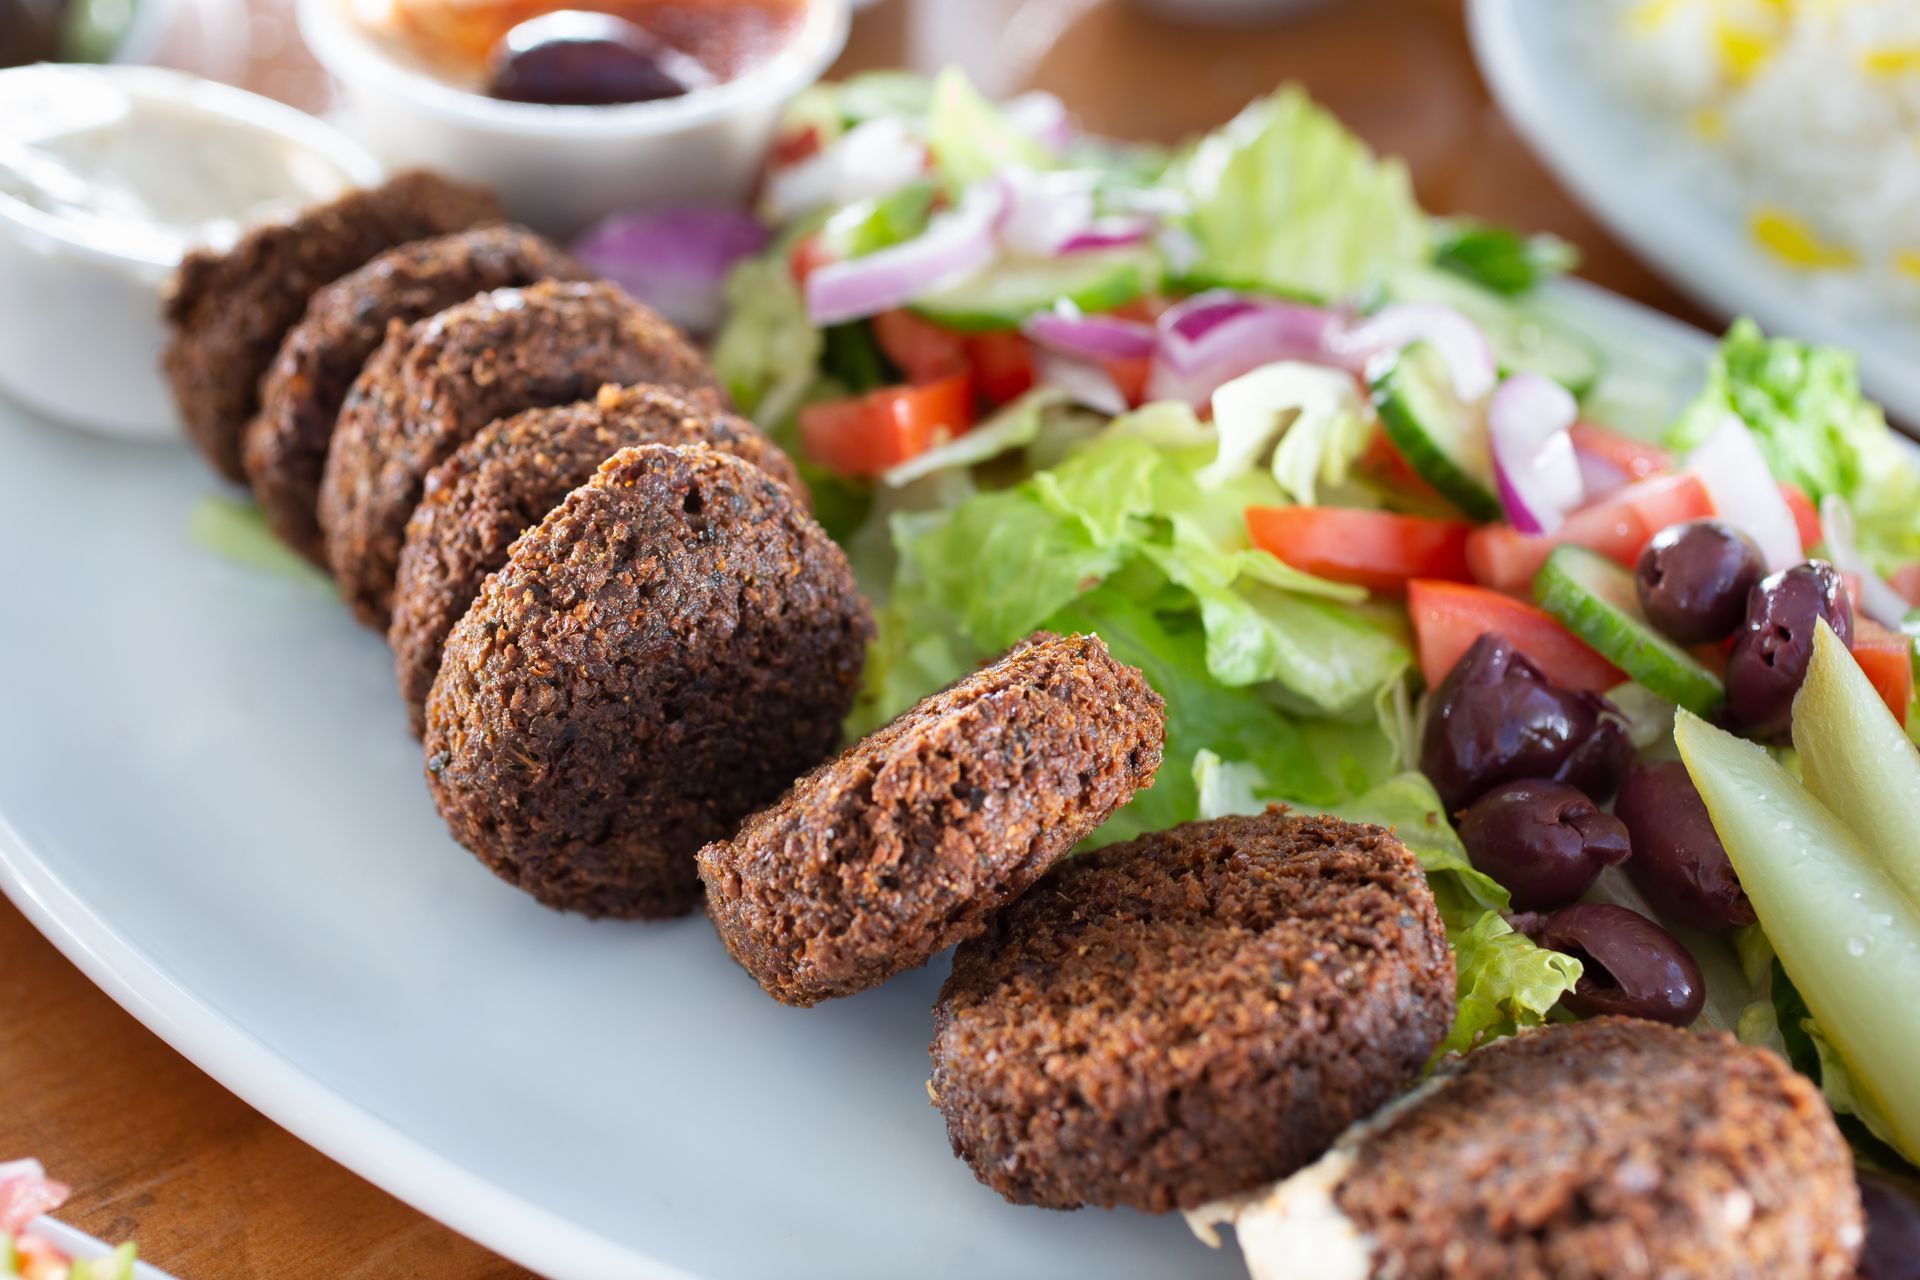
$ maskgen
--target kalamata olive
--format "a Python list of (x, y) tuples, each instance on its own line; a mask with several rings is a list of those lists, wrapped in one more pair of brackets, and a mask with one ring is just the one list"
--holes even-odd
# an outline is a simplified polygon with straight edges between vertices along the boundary
[(1843, 645), (1852, 646), (1852, 606), (1841, 577), (1831, 564), (1813, 560), (1773, 575), (1756, 585), (1749, 594), (1745, 619), (1735, 640), (1726, 671), (1727, 713), (1736, 726), (1758, 738), (1782, 738), (1790, 728), (1792, 700), (1803, 682), (1811, 656), (1816, 619), (1825, 618)]
[(1857, 1273), (1859, 1280), (1920, 1280), (1920, 1186), (1907, 1179), (1861, 1170), (1857, 1175), (1866, 1222), (1866, 1235)]
[(1726, 638), (1742, 623), (1751, 589), (1765, 577), (1764, 557), (1750, 538), (1721, 521), (1701, 520), (1668, 526), (1657, 534), (1639, 556), (1635, 577), (1638, 598), (1649, 623), (1670, 638), (1684, 645), (1706, 644)]
[(1756, 917), (1701, 798), (1684, 765), (1674, 760), (1635, 765), (1622, 782), (1613, 810), (1632, 838), (1632, 856), (1624, 866), (1632, 881), (1657, 910), (1683, 924), (1706, 930), (1725, 931), (1754, 923)]
[(1563, 995), (1561, 1003), (1581, 1017), (1614, 1014), (1646, 1018), (1684, 1027), (1691, 1024), (1703, 1008), (1705, 990), (1701, 969), (1683, 944), (1654, 922), (1629, 908), (1611, 904), (1579, 903), (1543, 917), (1515, 917), (1515, 925), (1543, 947), (1573, 956), (1582, 962), (1583, 973), (1574, 990)]
[(707, 79), (693, 59), (661, 43), (640, 26), (610, 15), (561, 9), (511, 27), (489, 56), (487, 94), (500, 99), (549, 105), (588, 106), (642, 102), (682, 96)]
[(1514, 908), (1524, 911), (1547, 910), (1577, 901), (1605, 867), (1623, 862), (1632, 851), (1627, 830), (1618, 819), (1600, 811), (1584, 793), (1566, 784), (1542, 779), (1501, 784), (1483, 795), (1466, 810), (1458, 831), (1474, 866), (1508, 888)]
[(1611, 796), (1631, 757), (1631, 743), (1610, 705), (1596, 695), (1568, 690), (1550, 681), (1530, 659), (1500, 636), (1489, 633), (1478, 638), (1433, 691), (1422, 741), (1420, 763), (1449, 812), (1458, 811), (1501, 782), (1545, 778), (1570, 784), (1597, 801)]

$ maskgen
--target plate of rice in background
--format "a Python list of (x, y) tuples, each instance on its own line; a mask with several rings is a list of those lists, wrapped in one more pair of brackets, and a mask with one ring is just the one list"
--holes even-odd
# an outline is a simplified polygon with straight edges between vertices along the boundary
[(1571, 5), (1474, 0), (1470, 16), (1476, 55), (1497, 99), (1543, 161), (1612, 230), (1708, 308), (1855, 349), (1869, 389), (1909, 431), (1920, 430), (1920, 65), (1920, 5), (1908, 0), (1603, 0)]

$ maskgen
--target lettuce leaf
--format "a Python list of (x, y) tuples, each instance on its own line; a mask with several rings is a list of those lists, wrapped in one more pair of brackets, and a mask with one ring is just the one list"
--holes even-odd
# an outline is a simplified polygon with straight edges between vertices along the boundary
[(996, 105), (983, 96), (957, 68), (948, 67), (934, 79), (927, 113), (926, 140), (935, 165), (952, 191), (992, 177), (1012, 166), (1039, 169), (1051, 167), (1050, 157), (1038, 143), (1015, 128)]
[[(1389, 827), (1417, 858), (1432, 890), (1455, 955), (1457, 974), (1457, 1015), (1440, 1051), (1464, 1051), (1487, 1039), (1546, 1021), (1559, 998), (1576, 983), (1583, 969), (1578, 959), (1539, 947), (1503, 919), (1510, 899), (1504, 887), (1472, 866), (1429, 781), (1418, 773), (1401, 773), (1347, 801), (1330, 806), (1329, 811), (1346, 819)], [(1243, 760), (1225, 760), (1210, 749), (1197, 752), (1193, 772), (1200, 817), (1259, 812), (1273, 798), (1264, 770)], [(1305, 810), (1320, 807), (1289, 800)]]
[(260, 507), (254, 501), (209, 495), (198, 499), (188, 511), (185, 528), (187, 539), (201, 549), (232, 562), (262, 572), (298, 580), (330, 590), (330, 583), (323, 573), (273, 534)]
[(1668, 430), (1667, 443), (1677, 450), (1688, 450), (1706, 437), (1729, 411), (1745, 421), (1777, 479), (1799, 486), (1816, 504), (1829, 493), (1846, 498), (1854, 513), (1861, 550), (1882, 574), (1920, 557), (1920, 475), (1881, 412), (1861, 391), (1854, 356), (1844, 351), (1785, 338), (1767, 338), (1753, 321), (1742, 318), (1731, 327), (1715, 355), (1703, 390)]
[(1221, 129), (1197, 142), (1177, 166), (1177, 183), (1191, 203), (1183, 228), (1192, 239), (1193, 259), (1186, 272), (1192, 285), (1237, 287), (1325, 299), (1345, 297), (1381, 280), (1400, 265), (1429, 258), (1431, 239), (1429, 222), (1416, 203), (1406, 169), (1399, 161), (1379, 159), (1297, 86), (1291, 85), (1249, 107)]
[(738, 409), (765, 429), (773, 430), (785, 422), (808, 397), (819, 377), (819, 365), (825, 349), (825, 336), (809, 319), (803, 298), (787, 264), (787, 243), (785, 237), (765, 253), (737, 264), (726, 283), (727, 320), (716, 340), (712, 356), (715, 370)]

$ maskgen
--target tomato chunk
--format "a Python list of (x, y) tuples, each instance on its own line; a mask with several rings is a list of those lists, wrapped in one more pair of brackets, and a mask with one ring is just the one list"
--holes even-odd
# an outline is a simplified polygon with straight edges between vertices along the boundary
[(1696, 475), (1685, 472), (1639, 481), (1571, 513), (1554, 535), (1524, 535), (1505, 524), (1477, 528), (1468, 540), (1467, 554), (1473, 580), (1502, 591), (1525, 592), (1552, 549), (1563, 542), (1585, 546), (1631, 568), (1652, 535), (1671, 524), (1711, 516), (1712, 507), (1705, 488)]
[(968, 372), (968, 357), (961, 335), (933, 324), (906, 310), (896, 309), (877, 314), (871, 321), (874, 340), (884, 355), (915, 385), (936, 382)]
[(1920, 607), (1920, 563), (1909, 563), (1896, 568), (1888, 577), (1889, 584), (1911, 605)]
[(919, 386), (887, 387), (862, 396), (809, 405), (800, 410), (798, 427), (803, 450), (812, 461), (838, 473), (853, 476), (874, 476), (964, 432), (974, 421), (972, 390), (968, 376), (960, 375)]
[(1404, 592), (1411, 578), (1468, 581), (1466, 544), (1473, 527), (1469, 522), (1358, 509), (1326, 507), (1255, 507), (1246, 508), (1244, 516), (1252, 543), (1294, 567), (1320, 577), (1391, 593)]
[(1792, 484), (1780, 483), (1779, 490), (1794, 519), (1796, 530), (1803, 552), (1812, 549), (1822, 538), (1819, 514), (1816, 507), (1804, 491)]
[(788, 250), (788, 270), (796, 285), (803, 287), (813, 271), (832, 262), (834, 258), (819, 234), (804, 236), (795, 241)]
[(1415, 580), (1407, 585), (1407, 598), (1422, 670), (1429, 687), (1435, 687), (1473, 643), (1484, 634), (1498, 634), (1534, 661), (1550, 679), (1569, 689), (1599, 693), (1624, 681), (1626, 676), (1544, 611), (1494, 590), (1452, 582)]
[(1129, 406), (1138, 407), (1146, 402), (1148, 382), (1151, 374), (1152, 356), (1110, 358), (1100, 362), (1102, 368)]
[(1027, 340), (1017, 331), (1000, 331), (975, 334), (964, 339), (964, 357), (972, 372), (975, 390), (990, 405), (1001, 405), (1016, 399), (1033, 388), (1036, 378), (1032, 349)]
[(1864, 616), (1855, 614), (1852, 653), (1863, 672), (1898, 721), (1905, 725), (1913, 691), (1913, 670), (1909, 638), (1903, 634), (1885, 627)]
[(1671, 454), (1657, 446), (1616, 433), (1590, 423), (1576, 422), (1568, 432), (1577, 452), (1598, 460), (1620, 473), (1622, 484), (1632, 483), (1671, 471), (1674, 467)]

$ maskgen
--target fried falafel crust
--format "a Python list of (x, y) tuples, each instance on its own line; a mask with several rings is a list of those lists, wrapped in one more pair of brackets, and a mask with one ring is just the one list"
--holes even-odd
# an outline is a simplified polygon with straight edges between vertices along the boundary
[(780, 483), (743, 460), (707, 447), (647, 445), (620, 451), (523, 538), (450, 635), (428, 702), (425, 747), (429, 790), (454, 835), (496, 873), (551, 906), (592, 915), (663, 917), (686, 913), (699, 903), (694, 849), (725, 833), (834, 748), (854, 696), (872, 623), (842, 553)]
[(1849, 1150), (1817, 1088), (1776, 1055), (1717, 1031), (1686, 1032), (1642, 1020), (1607, 1017), (1502, 1039), (1441, 1067), (1441, 1086), (1362, 1139), (1333, 1199), (1375, 1249), (1376, 1272), (1416, 1280), (1626, 1280), (1678, 1276), (1752, 1277), (1770, 1280), (1840, 1280), (1852, 1276), (1864, 1226)]
[(384, 339), (390, 322), (412, 323), (484, 291), (531, 284), (547, 278), (582, 279), (590, 274), (543, 238), (515, 225), (492, 225), (412, 242), (386, 251), (314, 293), (300, 321), (287, 333), (260, 387), (260, 411), (247, 425), (242, 443), (242, 460), (247, 479), (273, 530), (299, 553), (325, 568), (324, 546), (315, 511), (325, 460), (339, 411), (353, 380)]
[(167, 287), (163, 313), (172, 334), (162, 362), (188, 435), (221, 475), (244, 483), (241, 437), (258, 406), (259, 385), (287, 331), (298, 322), (314, 292), (393, 246), (498, 220), (502, 213), (490, 195), (425, 172), (407, 172), (373, 188), (355, 190), (286, 221), (256, 227), (228, 249), (190, 251)]
[(485, 292), (405, 328), (394, 326), (347, 393), (327, 458), (317, 510), (330, 565), (342, 594), (363, 622), (385, 631), (404, 532), (431, 470), (487, 423), (524, 410), (592, 397), (601, 385), (651, 383), (717, 396), (712, 372), (698, 352), (665, 320), (611, 284), (547, 281), (527, 287)]
[(527, 411), (489, 424), (428, 474), (422, 500), (411, 516), (397, 571), (389, 639), (394, 654), (397, 680), (416, 737), (424, 731), (424, 705), (438, 670), (445, 637), (477, 597), (487, 575), (505, 564), (511, 544), (621, 449), (642, 444), (704, 444), (740, 457), (787, 486), (804, 509), (805, 491), (790, 459), (747, 421), (707, 403), (694, 403), (663, 387), (606, 387), (591, 401)]
[(1413, 855), (1382, 828), (1274, 811), (1191, 823), (1067, 860), (997, 916), (984, 934), (961, 945), (935, 1007), (930, 1092), (945, 1117), (953, 1149), (986, 1184), (1011, 1201), (1059, 1209), (1128, 1206), (1153, 1213), (1186, 1208), (1284, 1176), (1317, 1158), (1342, 1130), (1407, 1087), (1438, 1046), (1453, 1018), (1455, 969), (1431, 892)]
[(711, 917), (733, 957), (778, 1001), (803, 1006), (871, 987), (983, 929), (993, 911), (1019, 894), (1154, 776), (1162, 757), (1165, 706), (1138, 671), (1115, 660), (1097, 637), (1036, 633), (1002, 658), (920, 703), (799, 782), (778, 804), (752, 817), (734, 838), (703, 847), (698, 859)]

